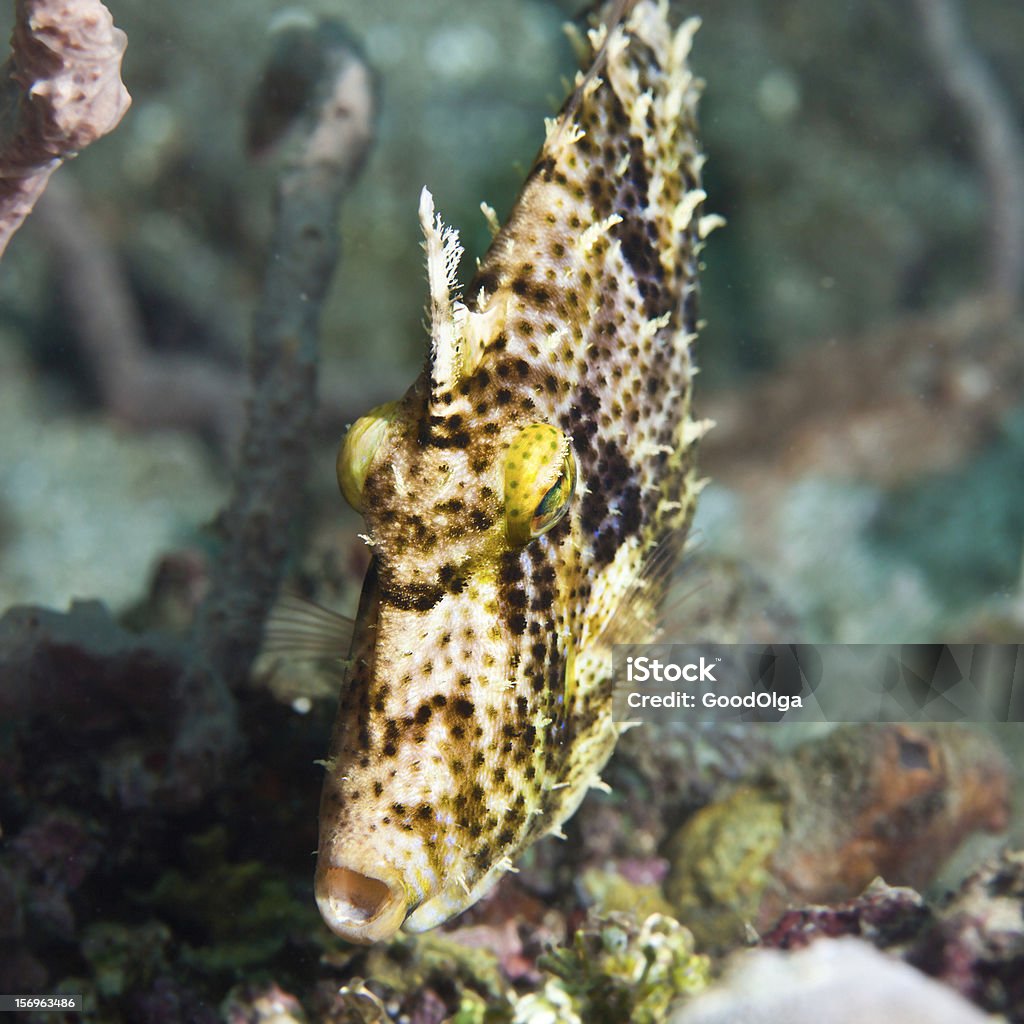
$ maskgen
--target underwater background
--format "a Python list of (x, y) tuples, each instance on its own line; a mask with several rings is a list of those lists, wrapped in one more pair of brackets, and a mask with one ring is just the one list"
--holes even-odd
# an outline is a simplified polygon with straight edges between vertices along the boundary
[[(287, 135), (289, 66), (307, 60), (293, 31), (320, 16), (325, 34), (349, 35), (376, 75), (374, 139), (340, 209), (340, 259), (320, 312), (319, 414), (308, 423), (308, 479), (296, 516), (273, 526), (291, 589), (352, 615), (367, 562), (359, 518), (338, 497), (334, 453), (346, 423), (411, 384), (423, 361), (426, 288), (416, 208), (424, 184), (474, 258), (490, 240), (481, 200), (507, 214), (575, 67), (561, 24), (581, 10), (567, 0), (336, 0), (296, 8), (263, 0), (160, 4), (114, 0), (107, 6), (129, 39), (122, 73), (133, 103), (119, 127), (58, 170), (0, 266), (0, 992), (82, 992), (89, 1021), (683, 1021), (745, 1019), (772, 980), (740, 981), (732, 1010), (687, 1008), (756, 923), (774, 949), (796, 949), (812, 934), (855, 935), (891, 952), (839, 981), (815, 1019), (842, 1021), (843, 994), (883, 976), (930, 1020), (987, 1019), (941, 999), (954, 988), (982, 1010), (1024, 1021), (1024, 858), (996, 851), (1019, 847), (1024, 820), (1014, 784), (1024, 753), (1020, 728), (915, 732), (941, 813), (921, 832), (904, 812), (922, 780), (904, 778), (908, 737), (882, 728), (795, 736), (767, 726), (700, 730), (647, 726), (626, 735), (606, 776), (613, 792), (591, 794), (559, 843), (545, 839), (487, 900), (442, 931), (368, 950), (336, 940), (321, 923), (311, 895), (321, 768), (337, 697), (338, 667), (264, 655), (212, 698), (174, 678), (226, 550), (240, 541), (223, 510), (234, 492), (254, 311), (265, 308), (282, 137)], [(723, 0), (672, 5), (703, 20), (691, 61), (707, 84), (700, 114), (709, 208), (727, 218), (705, 249), (696, 409), (718, 423), (702, 445), (706, 488), (666, 629), (676, 637), (727, 642), (1024, 643), (1024, 199), (1024, 6), (991, 0), (815, 3)], [(885, 842), (886, 881), (914, 887), (859, 894), (870, 879), (827, 875), (864, 837), (799, 778), (837, 779)], [(176, 367), (160, 403), (134, 401), (147, 374)], [(813, 913), (772, 932), (784, 908), (812, 904)], [(816, 886), (795, 884), (786, 866), (800, 858)], [(952, 44), (935, 26), (951, 14)]]

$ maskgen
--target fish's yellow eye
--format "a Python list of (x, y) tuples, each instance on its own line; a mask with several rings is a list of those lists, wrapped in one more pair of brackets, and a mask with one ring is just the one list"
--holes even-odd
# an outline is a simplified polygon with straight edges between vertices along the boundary
[(341, 492), (352, 508), (358, 512), (363, 512), (363, 489), (370, 466), (391, 424), (396, 419), (399, 402), (393, 401), (376, 407), (355, 422), (349, 429), (339, 450), (336, 466), (337, 476)]
[(576, 480), (576, 463), (567, 435), (553, 425), (538, 423), (524, 428), (513, 440), (506, 453), (504, 490), (506, 531), (510, 544), (521, 546), (555, 526), (567, 512), (574, 492)]

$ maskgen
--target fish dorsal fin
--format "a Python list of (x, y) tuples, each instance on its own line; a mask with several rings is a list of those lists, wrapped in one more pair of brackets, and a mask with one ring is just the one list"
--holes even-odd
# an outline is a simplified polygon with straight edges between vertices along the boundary
[(552, 128), (547, 136), (548, 148), (556, 148), (561, 142), (561, 135), (573, 124), (576, 113), (585, 94), (596, 88), (605, 70), (608, 58), (609, 41), (614, 35), (620, 45), (622, 38), (621, 28), (639, 0), (613, 0), (606, 4), (599, 4), (590, 16), (593, 26), (585, 34), (572, 22), (565, 24), (565, 30), (580, 60), (587, 65), (586, 71), (581, 70), (577, 75), (574, 89), (558, 118), (550, 122)]
[(354, 629), (353, 620), (296, 594), (283, 593), (272, 609), (264, 628), (263, 653), (314, 659), (343, 659), (348, 657)]

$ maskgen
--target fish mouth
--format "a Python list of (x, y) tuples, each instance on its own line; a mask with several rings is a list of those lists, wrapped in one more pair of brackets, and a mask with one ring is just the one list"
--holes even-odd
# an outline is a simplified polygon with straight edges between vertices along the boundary
[[(412, 896), (402, 873), (385, 858), (376, 853), (371, 843), (361, 841), (347, 828), (339, 828), (334, 821), (335, 806), (330, 803), (330, 796), (340, 781), (328, 774), (321, 803), (321, 842), (314, 883), (316, 901), (323, 920), (334, 933), (350, 942), (366, 944), (390, 940), (398, 933), (408, 913)], [(360, 636), (373, 635), (379, 608), (379, 589), (377, 583), (377, 559), (373, 558), (367, 573), (357, 615), (353, 652)], [(372, 650), (364, 652), (370, 660), (372, 669)]]
[(370, 867), (333, 864), (322, 858), (318, 864), (315, 882), (316, 901), (324, 921), (332, 931), (348, 941), (366, 944), (388, 940), (397, 933), (405, 919), (408, 905), (405, 889), (397, 872), (384, 863)]

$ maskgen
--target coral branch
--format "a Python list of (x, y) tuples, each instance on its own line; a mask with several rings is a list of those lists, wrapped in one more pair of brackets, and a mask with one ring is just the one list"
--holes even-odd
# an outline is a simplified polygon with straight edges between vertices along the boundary
[(251, 350), (251, 394), (233, 495), (222, 517), (224, 544), (196, 625), (197, 662), (179, 683), (178, 704), (187, 711), (192, 727), (180, 730), (175, 763), (201, 772), (190, 780), (179, 770), (178, 781), (202, 791), (209, 785), (208, 762), (222, 762), (230, 753), (234, 731), (231, 688), (243, 681), (260, 645), (263, 625), (284, 573), (292, 527), (301, 514), (315, 416), (319, 313), (338, 255), (336, 224), (339, 206), (362, 165), (371, 137), (375, 104), (371, 73), (349, 44), (339, 39), (325, 56), (326, 80), (317, 92), (315, 108), (304, 119), (303, 142), (279, 180), (276, 225), (261, 306), (255, 319)]
[[(39, 227), (56, 268), (56, 283), (68, 311), (68, 320), (98, 389), (104, 408), (118, 421), (136, 429), (177, 429), (195, 431), (215, 441), (223, 453), (233, 452), (243, 429), (245, 382), (242, 368), (203, 355), (156, 351), (146, 343), (145, 330), (124, 269), (113, 246), (97, 227), (73, 180), (62, 177), (50, 185), (35, 211), (34, 223)], [(320, 374), (321, 407), (317, 429), (334, 435), (365, 410), (404, 390), (407, 371), (360, 366), (348, 362), (344, 373)]]
[(988, 68), (969, 43), (954, 0), (913, 0), (935, 68), (950, 96), (959, 108), (978, 160), (987, 181), (990, 198), (989, 230), (990, 240), (990, 286), (993, 292), (1014, 307), (1021, 299), (1024, 286), (1024, 141), (1018, 128), (1018, 118)]
[(126, 46), (126, 35), (114, 26), (110, 13), (99, 0), (16, 0), (16, 22), (12, 38), (12, 53), (0, 74), (3, 83), (0, 98), (0, 255), (45, 188), (48, 178), (62, 162), (117, 126), (131, 101), (120, 77), (120, 62)]
[(188, 429), (216, 438), (223, 450), (228, 450), (239, 435), (243, 408), (242, 377), (230, 367), (201, 356), (155, 352), (146, 345), (144, 326), (114, 250), (93, 224), (73, 182), (62, 178), (49, 187), (35, 214), (56, 264), (58, 285), (86, 361), (91, 369), (105, 407), (115, 419), (132, 427)]

